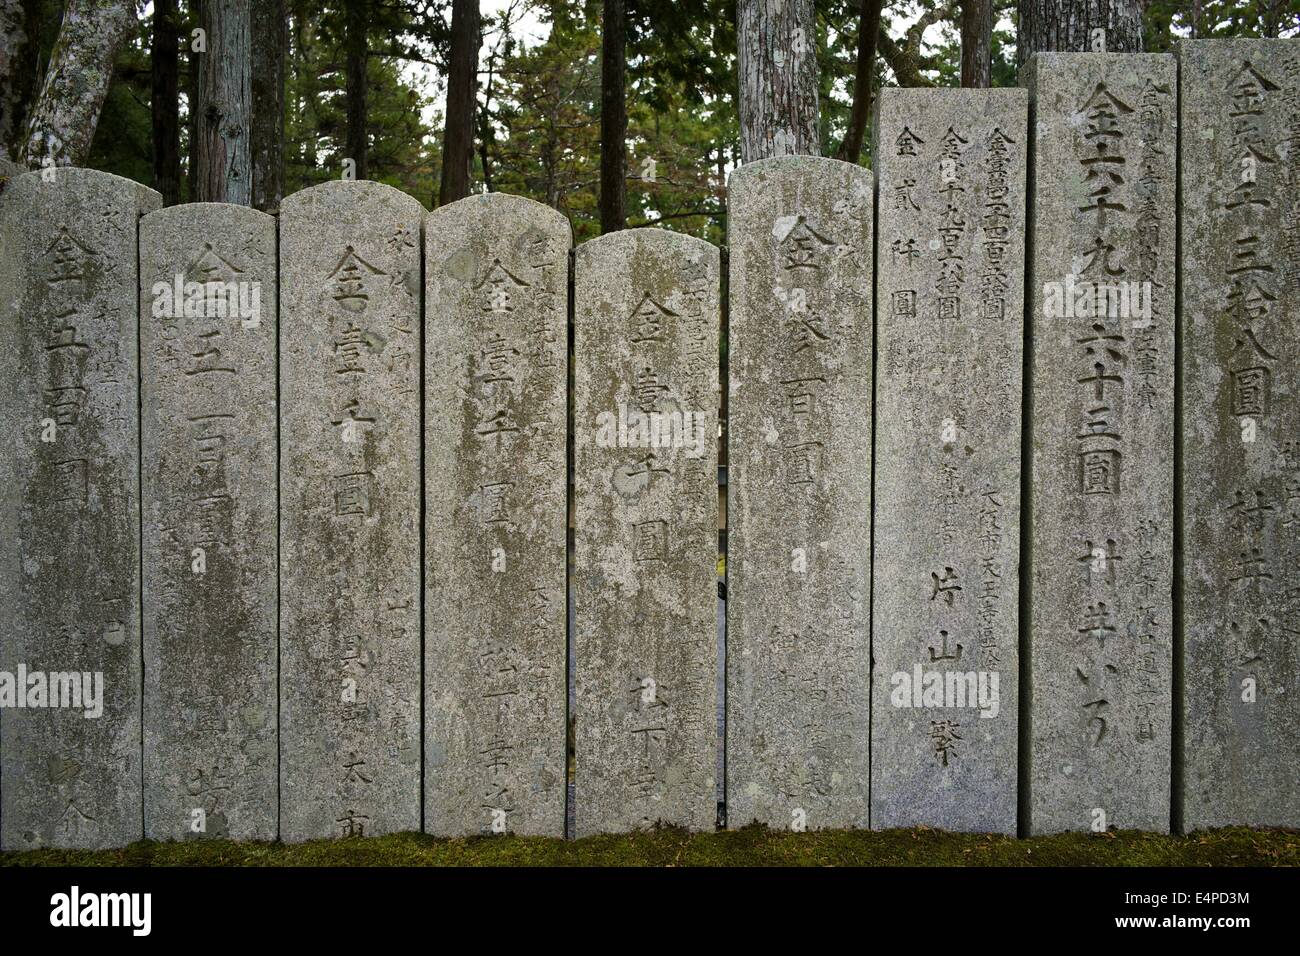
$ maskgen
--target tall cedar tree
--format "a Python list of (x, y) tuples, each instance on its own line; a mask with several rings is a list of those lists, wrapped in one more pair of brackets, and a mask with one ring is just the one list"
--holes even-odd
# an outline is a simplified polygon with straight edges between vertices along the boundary
[(345, 37), (346, 117), (346, 158), (353, 160), (355, 176), (358, 180), (369, 179), (367, 116), (368, 82), (367, 70), (368, 60), (368, 34), (370, 18), (369, 0), (345, 0)]
[(1143, 52), (1143, 0), (1018, 0), (1017, 64), (1022, 69), (1034, 52), (1087, 52), (1095, 49), (1093, 30), (1103, 30), (1105, 52)]
[(288, 30), (285, 0), (257, 0), (252, 12), (253, 45), (251, 154), (253, 179), (252, 188), (252, 206), (267, 213), (277, 211), (285, 189), (285, 162), (284, 155), (285, 121), (284, 105)]
[(151, 72), (151, 143), (154, 188), (161, 194), (164, 205), (171, 206), (180, 202), (179, 31), (178, 13), (175, 0), (155, 0), (152, 29)]
[(477, 91), (477, 67), (481, 38), (479, 6), (477, 0), (452, 0), (451, 42), (442, 156), (442, 167), (438, 203), (443, 205), (469, 196), (473, 145), (474, 122)]
[(250, 151), (251, 103), (251, 67), (252, 61), (250, 0), (204, 0), (202, 25), (206, 35), (206, 51), (199, 55), (197, 102), (197, 201), (247, 205), (251, 204), (252, 182)]
[(743, 162), (778, 156), (820, 154), (816, 14), (815, 0), (737, 0), (737, 35), (741, 148)]
[(626, 47), (625, 0), (604, 0), (602, 28), (601, 108), (600, 218), (602, 234), (624, 229), (626, 224), (626, 192), (627, 158), (626, 154), (627, 112), (625, 93)]

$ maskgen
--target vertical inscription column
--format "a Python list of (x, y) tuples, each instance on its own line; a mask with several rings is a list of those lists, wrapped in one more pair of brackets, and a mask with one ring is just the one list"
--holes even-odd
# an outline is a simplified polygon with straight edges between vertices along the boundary
[(565, 730), (566, 704), (567, 314), (570, 229), (565, 216), (523, 197), (490, 194), (468, 198), (433, 211), (426, 220), (426, 360), (426, 830), (443, 836), (510, 832), (563, 837), (566, 787)]
[(1174, 288), (1177, 80), (1174, 59), (1169, 55), (1039, 54), (1027, 72), (1035, 132), (1030, 253), (1032, 499), (1030, 503), (1031, 828), (1034, 833), (1117, 828), (1168, 830), (1171, 746)]
[(277, 572), (276, 224), (273, 218), (246, 207), (198, 203), (159, 210), (141, 221), (142, 464), (145, 698), (144, 703), (145, 836), (154, 839), (275, 839), (277, 835), (276, 614)]
[(729, 826), (740, 827), (757, 820), (782, 829), (864, 827), (868, 826), (872, 377), (872, 173), (856, 165), (812, 157), (790, 157), (745, 164), (730, 177), (730, 428), (728, 590), (727, 800)]
[(877, 675), (872, 697), (872, 824), (879, 829), (924, 825), (951, 830), (1014, 833), (1017, 825), (1019, 534), (1027, 96), (1023, 90), (889, 90), (882, 90), (876, 114), (876, 156), (880, 197), (877, 253), (881, 317), (877, 331), (878, 354), (873, 653)]
[(101, 171), (63, 168), (20, 175), (9, 183), (0, 204), (0, 420), (6, 428), (0, 460), (0, 670), (14, 676), (13, 697), (0, 712), (0, 778), (3, 782), (0, 845), (4, 849), (120, 846), (141, 837), (138, 399), (137, 232), (139, 217), (160, 205), (158, 193)]
[(374, 182), (333, 182), (298, 192), (283, 202), (280, 223), (281, 305), (281, 793), (281, 833), (285, 841), (419, 829), (420, 822), (420, 483), (421, 229), (424, 212), (417, 200)]
[(1183, 615), (1185, 648), (1183, 825), (1187, 830), (1232, 825), (1300, 827), (1300, 528), (1300, 401), (1297, 374), (1300, 343), (1300, 40), (1186, 41), (1180, 47), (1184, 133), (1181, 156), (1183, 351)]
[(657, 229), (637, 229), (607, 235), (578, 247), (575, 268), (575, 389), (574, 408), (576, 520), (575, 578), (576, 732), (576, 835), (643, 829), (661, 821), (699, 831), (712, 828), (716, 821), (717, 693), (717, 453), (719, 252), (707, 242)]

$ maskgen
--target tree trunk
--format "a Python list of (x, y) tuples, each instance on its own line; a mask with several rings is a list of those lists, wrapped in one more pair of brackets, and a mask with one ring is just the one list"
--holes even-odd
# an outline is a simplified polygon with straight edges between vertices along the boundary
[(1087, 52), (1095, 50), (1093, 30), (1104, 30), (1104, 52), (1143, 52), (1142, 14), (1143, 0), (1018, 0), (1017, 64), (1022, 69), (1032, 54), (1038, 52)]
[[(302, 0), (290, 0), (292, 8), (290, 32), (289, 74), (294, 78), (292, 100), (285, 105), (293, 119), (295, 128), (301, 128), (307, 109), (307, 99), (300, 80), (305, 68), (304, 38), (306, 33), (306, 3)], [(315, 155), (308, 147), (307, 137), (299, 135), (295, 141), (296, 151), (292, 161), (300, 171), (312, 168), (315, 163)], [(302, 188), (299, 180), (289, 183), (286, 173), (285, 189), (289, 192), (293, 187)]]
[(494, 191), (493, 182), (492, 147), (494, 141), (494, 129), (489, 111), (492, 104), (494, 71), (496, 67), (496, 53), (490, 58), (483, 107), (476, 115), (477, 146), (482, 172), (484, 189), (488, 192)]
[(625, 42), (625, 0), (604, 0), (602, 28), (601, 115), (600, 195), (599, 202), (602, 234), (622, 230), (626, 225), (626, 181), (627, 173), (626, 140), (627, 119), (625, 93)]
[(1268, 0), (1261, 32), (1264, 38), (1274, 39), (1278, 38), (1283, 17), (1283, 9), (1286, 0)]
[(198, 87), (202, 61), (205, 54), (194, 50), (193, 28), (203, 23), (203, 8), (205, 0), (189, 0), (189, 21), (187, 25), (186, 54), (187, 72), (186, 80), (188, 152), (187, 159), (188, 200), (193, 202), (198, 195), (198, 143), (199, 135), (198, 112)]
[(815, 6), (813, 0), (737, 0), (737, 30), (740, 126), (742, 162), (785, 155), (820, 154)]
[(161, 195), (165, 206), (177, 205), (180, 201), (179, 59), (178, 20), (175, 0), (155, 0), (153, 15), (151, 113), (151, 137), (154, 186)]
[(444, 205), (469, 196), (470, 188), (479, 47), (481, 42), (479, 0), (452, 0), (451, 42), (444, 131), (442, 149), (442, 165), (438, 204)]
[(345, 26), (346, 154), (355, 164), (355, 179), (369, 179), (367, 114), (368, 80), (367, 72), (368, 54), (368, 32), (370, 19), (369, 0), (345, 0), (346, 22)]
[(201, 55), (198, 88), (198, 164), (197, 201), (250, 205), (252, 194), (250, 151), (251, 110), (251, 20), (249, 0), (205, 0), (203, 26), (206, 32), (207, 52)]
[(22, 0), (0, 0), (0, 160), (8, 161), (11, 157), (10, 148), (17, 129), (18, 115), (21, 108), (21, 53), (28, 40), (24, 27), (24, 14)]
[(37, 166), (48, 158), (57, 165), (77, 165), (85, 163), (112, 75), (115, 59), (138, 25), (132, 0), (67, 0), (62, 23), (43, 84), (27, 124), (21, 156), (22, 165)]
[(284, 194), (285, 86), (285, 69), (288, 35), (285, 0), (257, 0), (252, 11), (253, 63), (251, 86), (252, 106), (251, 153), (252, 175), (252, 206), (262, 211), (273, 213), (277, 211)]
[(961, 86), (967, 88), (987, 88), (991, 86), (991, 48), (993, 24), (993, 0), (962, 0), (961, 49)]
[(866, 131), (869, 125), (872, 105), (876, 50), (879, 35), (883, 0), (861, 0), (856, 69), (852, 104), (848, 128), (844, 139), (838, 151), (838, 159), (854, 163), (859, 161)]

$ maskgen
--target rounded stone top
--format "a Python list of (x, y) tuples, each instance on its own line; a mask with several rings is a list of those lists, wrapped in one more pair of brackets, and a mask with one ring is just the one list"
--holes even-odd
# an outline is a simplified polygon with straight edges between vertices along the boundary
[(435, 238), (446, 228), (456, 225), (466, 225), (484, 220), (511, 220), (537, 224), (545, 229), (564, 229), (568, 245), (572, 246), (572, 228), (568, 217), (548, 205), (529, 198), (507, 193), (492, 192), (473, 195), (433, 209), (425, 217), (425, 233)]
[(405, 206), (422, 217), (426, 210), (420, 201), (396, 188), (372, 180), (332, 180), (295, 192), (281, 202), (281, 217), (300, 207), (315, 205), (348, 205), (363, 201), (385, 203), (395, 206)]
[(432, 209), (425, 218), (430, 219), (440, 215), (446, 215), (465, 210), (487, 210), (547, 216), (568, 221), (566, 216), (546, 204), (527, 197), (501, 192), (486, 192), (472, 195)]
[(156, 210), (148, 214), (142, 219), (142, 223), (166, 225), (174, 220), (187, 220), (197, 215), (204, 218), (225, 218), (231, 220), (245, 220), (250, 224), (269, 221), (273, 222), (275, 217), (248, 206), (226, 203), (198, 202), (181, 204)]
[[(67, 187), (110, 193), (133, 195), (138, 206), (143, 210), (154, 210), (162, 205), (162, 197), (158, 192), (130, 179), (98, 170), (68, 166), (28, 170), (12, 178), (0, 198), (1, 202), (39, 191)], [(52, 182), (46, 179), (52, 171), (54, 178)]]
[(577, 247), (576, 254), (585, 257), (596, 255), (622, 255), (636, 248), (646, 246), (670, 250), (674, 248), (679, 250), (692, 249), (709, 257), (717, 258), (721, 255), (718, 247), (703, 239), (653, 226), (621, 230), (605, 234), (587, 241)]
[(805, 155), (791, 155), (751, 161), (732, 170), (728, 177), (728, 187), (743, 186), (752, 181), (760, 182), (807, 178), (810, 184), (825, 183), (842, 183), (845, 177), (858, 178), (869, 184), (875, 182), (872, 170), (867, 167), (833, 158)]

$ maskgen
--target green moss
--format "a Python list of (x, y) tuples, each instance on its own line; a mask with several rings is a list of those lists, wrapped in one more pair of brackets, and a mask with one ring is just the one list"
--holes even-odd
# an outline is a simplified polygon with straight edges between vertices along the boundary
[(1021, 840), (1000, 836), (949, 833), (935, 830), (777, 832), (753, 825), (737, 831), (695, 834), (668, 828), (632, 835), (592, 837), (577, 841), (512, 836), (443, 839), (408, 832), (384, 837), (317, 841), (294, 845), (216, 841), (169, 843), (143, 841), (117, 851), (40, 850), (0, 854), (0, 866), (630, 866), (934, 866), (1300, 866), (1300, 831), (1231, 828), (1177, 837), (1127, 831), (1100, 835), (1070, 834)]

